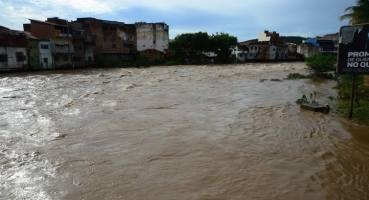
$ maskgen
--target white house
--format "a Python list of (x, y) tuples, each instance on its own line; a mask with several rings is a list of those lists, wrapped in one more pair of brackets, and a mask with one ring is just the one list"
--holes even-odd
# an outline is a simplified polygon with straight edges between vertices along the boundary
[(40, 65), (41, 65), (43, 69), (51, 69), (53, 66), (53, 58), (51, 52), (51, 48), (50, 41), (46, 40), (40, 41), (39, 41), (40, 63), (41, 61)]
[(237, 45), (236, 47), (232, 49), (232, 54), (235, 55), (236, 59), (239, 61), (243, 62), (247, 60), (248, 56), (248, 49), (246, 45)]
[(17, 31), (6, 28), (1, 26), (0, 29), (0, 70), (2, 71), (6, 71), (16, 69), (24, 69), (28, 67), (27, 51), (26, 46), (27, 45), (25, 33)]

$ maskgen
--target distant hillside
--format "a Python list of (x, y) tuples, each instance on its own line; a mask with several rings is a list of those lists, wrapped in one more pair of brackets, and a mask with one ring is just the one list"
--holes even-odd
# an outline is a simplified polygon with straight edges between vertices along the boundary
[[(285, 37), (285, 41), (286, 43), (290, 43), (301, 44), (303, 40), (304, 40), (308, 39), (303, 37), (297, 36), (283, 36)], [(257, 39), (253, 39), (245, 41), (246, 42), (256, 42), (259, 40)]]
[(303, 37), (297, 36), (285, 36), (285, 41), (286, 43), (290, 43), (301, 44), (303, 40), (304, 40), (308, 39)]

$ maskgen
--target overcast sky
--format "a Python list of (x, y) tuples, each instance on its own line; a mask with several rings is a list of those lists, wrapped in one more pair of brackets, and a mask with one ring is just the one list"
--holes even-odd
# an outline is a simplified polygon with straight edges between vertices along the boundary
[(344, 8), (355, 5), (355, 0), (243, 0), (0, 0), (0, 25), (13, 29), (22, 30), (24, 23), (28, 23), (30, 18), (44, 21), (48, 17), (57, 17), (70, 20), (75, 20), (80, 17), (87, 17), (131, 23), (142, 21), (149, 22), (166, 22), (169, 26), (170, 39), (182, 33), (206, 32), (210, 34), (218, 32), (227, 33), (238, 38), (238, 42), (256, 38), (259, 32), (265, 30), (276, 31), (283, 36), (294, 36), (313, 37), (338, 32), (341, 26), (347, 25), (348, 21), (340, 21), (339, 16), (344, 14)]

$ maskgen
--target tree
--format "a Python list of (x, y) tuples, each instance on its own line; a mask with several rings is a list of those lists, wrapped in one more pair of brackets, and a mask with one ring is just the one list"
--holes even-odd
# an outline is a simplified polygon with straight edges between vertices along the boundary
[(324, 73), (332, 71), (335, 69), (335, 65), (336, 61), (333, 57), (333, 56), (328, 55), (324, 55), (320, 53), (318, 53), (313, 56), (306, 59), (306, 64), (308, 67), (309, 71), (311, 71), (311, 73), (317, 76), (323, 76), (324, 74)]
[(213, 34), (210, 39), (211, 43), (211, 50), (217, 54), (216, 61), (218, 63), (224, 64), (225, 63), (229, 63), (233, 61), (234, 60), (231, 55), (232, 51), (231, 49), (235, 47), (237, 45), (238, 41), (237, 37), (231, 36), (229, 34), (225, 33), (216, 33), (215, 35)]
[(206, 59), (203, 58), (205, 57), (204, 53), (211, 52), (217, 54), (216, 61), (218, 63), (228, 63), (234, 61), (231, 56), (231, 49), (237, 45), (237, 38), (228, 34), (224, 33), (218, 33), (214, 35), (209, 36), (208, 33), (202, 32), (196, 33), (187, 33), (176, 36), (170, 46), (172, 53), (169, 57), (173, 60), (188, 64), (200, 64), (204, 63)]
[(346, 8), (345, 11), (346, 12), (350, 12), (348, 13), (343, 15), (338, 18), (341, 20), (349, 20), (350, 25), (351, 24), (354, 24), (369, 23), (369, 1), (367, 0), (357, 0), (356, 2), (356, 6), (351, 6)]
[(201, 63), (203, 54), (201, 53), (208, 51), (209, 51), (209, 44), (210, 46), (209, 40), (209, 36), (207, 33), (203, 32), (199, 32), (197, 33), (187, 33), (176, 36), (172, 43), (170, 44), (170, 48), (173, 52), (171, 56), (170, 55), (171, 59), (175, 59), (180, 61), (182, 63), (184, 62), (188, 64), (197, 64)]

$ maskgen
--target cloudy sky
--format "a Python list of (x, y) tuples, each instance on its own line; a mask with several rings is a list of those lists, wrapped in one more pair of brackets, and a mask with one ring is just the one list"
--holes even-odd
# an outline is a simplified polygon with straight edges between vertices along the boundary
[(206, 32), (210, 34), (218, 32), (227, 33), (238, 38), (238, 42), (256, 38), (259, 32), (264, 30), (275, 31), (284, 36), (294, 36), (313, 37), (338, 32), (340, 27), (347, 24), (347, 21), (339, 21), (339, 16), (343, 14), (346, 7), (355, 6), (355, 0), (281, 0), (277, 1), (273, 0), (0, 0), (0, 25), (13, 29), (23, 30), (23, 23), (28, 23), (30, 18), (44, 21), (48, 17), (57, 17), (72, 20), (81, 17), (94, 17), (94, 18), (132, 23), (141, 21), (150, 22), (164, 22), (168, 24), (171, 39), (178, 35), (183, 33)]

